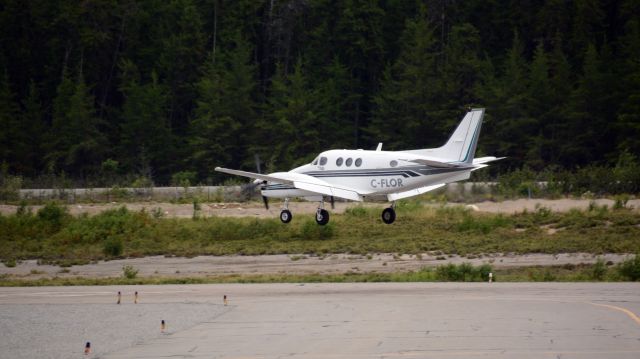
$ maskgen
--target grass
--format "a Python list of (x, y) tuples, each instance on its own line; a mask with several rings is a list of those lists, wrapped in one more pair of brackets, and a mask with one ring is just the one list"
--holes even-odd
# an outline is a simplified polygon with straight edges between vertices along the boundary
[[(433, 268), (425, 267), (418, 271), (390, 273), (361, 273), (349, 272), (341, 274), (306, 274), (302, 275), (286, 274), (238, 275), (227, 275), (200, 277), (166, 277), (158, 276), (129, 278), (125, 276), (108, 278), (86, 278), (82, 277), (64, 278), (59, 277), (38, 279), (24, 279), (0, 275), (0, 287), (21, 286), (65, 286), (88, 285), (135, 285), (158, 284), (204, 284), (227, 283), (352, 283), (375, 282), (487, 282), (489, 273), (493, 273), (493, 280), (497, 282), (567, 282), (620, 281), (631, 280), (624, 273), (624, 263), (615, 267), (609, 268), (598, 263), (594, 264), (589, 264), (554, 266), (538, 266), (494, 269), (489, 265), (474, 266), (467, 263), (457, 265), (449, 264)], [(624, 262), (633, 263), (634, 259)]]
[(233, 255), (290, 254), (295, 255), (345, 253), (364, 255), (372, 253), (393, 253), (416, 254), (428, 252), (466, 256), (487, 253), (559, 253), (563, 252), (614, 253), (635, 253), (640, 251), (640, 212), (622, 208), (615, 210), (596, 206), (584, 211), (573, 210), (566, 213), (557, 213), (544, 208), (512, 215), (477, 213), (458, 207), (423, 207), (416, 201), (399, 204), (397, 222), (389, 226), (381, 223), (379, 210), (358, 206), (352, 207), (343, 214), (332, 214), (332, 221), (326, 226), (318, 226), (311, 215), (299, 215), (290, 224), (283, 224), (277, 219), (235, 218), (198, 218), (192, 219), (162, 218), (145, 211), (134, 212), (123, 207), (106, 211), (94, 216), (82, 215), (76, 217), (69, 215), (65, 207), (50, 203), (34, 214), (29, 211), (7, 216), (0, 216), (0, 260), (11, 266), (16, 260), (39, 259), (41, 263), (68, 265), (106, 259), (160, 255), (192, 256), (199, 255)]

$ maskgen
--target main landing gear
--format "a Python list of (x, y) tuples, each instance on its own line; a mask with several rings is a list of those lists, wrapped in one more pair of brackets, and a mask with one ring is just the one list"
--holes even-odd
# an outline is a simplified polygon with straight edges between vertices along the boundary
[(395, 203), (396, 202), (392, 203), (391, 207), (384, 209), (382, 213), (382, 219), (384, 223), (389, 224), (393, 223), (394, 222), (396, 218), (396, 214), (394, 209), (395, 205)]
[[(316, 222), (320, 225), (324, 225), (328, 224), (330, 216), (328, 211), (324, 209), (324, 201), (321, 201), (316, 213), (315, 218)], [(280, 213), (280, 218), (281, 222), (285, 223), (289, 223), (292, 219), (292, 214), (288, 209), (288, 205), (289, 199), (285, 198), (284, 206)], [(332, 200), (332, 206), (333, 204), (333, 198)]]
[(316, 214), (315, 218), (317, 223), (320, 225), (326, 225), (329, 221), (329, 212), (322, 208), (318, 208)]

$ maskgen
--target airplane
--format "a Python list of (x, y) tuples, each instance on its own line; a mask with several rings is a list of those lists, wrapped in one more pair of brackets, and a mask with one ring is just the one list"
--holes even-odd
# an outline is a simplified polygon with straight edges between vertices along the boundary
[(449, 139), (443, 146), (436, 148), (399, 151), (383, 151), (381, 142), (375, 150), (330, 150), (320, 153), (312, 162), (288, 171), (265, 174), (216, 167), (215, 171), (252, 178), (254, 186), (260, 186), (265, 206), (268, 210), (268, 198), (285, 198), (279, 219), (284, 223), (289, 223), (292, 219), (292, 214), (288, 208), (290, 198), (300, 198), (320, 202), (314, 218), (319, 225), (326, 225), (329, 221), (329, 212), (324, 209), (325, 198), (329, 200), (333, 208), (335, 198), (359, 202), (366, 200), (384, 200), (391, 202), (391, 206), (382, 210), (383, 223), (390, 224), (396, 220), (395, 202), (401, 199), (419, 195), (439, 188), (448, 183), (469, 179), (471, 172), (489, 166), (485, 163), (502, 159), (492, 156), (474, 158), (485, 109), (470, 109), (466, 114)]

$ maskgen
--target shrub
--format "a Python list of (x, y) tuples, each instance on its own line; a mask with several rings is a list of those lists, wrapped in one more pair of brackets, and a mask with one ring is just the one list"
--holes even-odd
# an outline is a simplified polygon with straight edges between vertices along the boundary
[(115, 257), (122, 255), (123, 251), (123, 242), (121, 239), (117, 238), (110, 238), (104, 242), (103, 249), (103, 251), (106, 256)]
[(633, 259), (628, 259), (619, 264), (617, 268), (621, 276), (627, 279), (632, 281), (636, 281), (640, 280), (640, 254), (636, 254)]
[(346, 209), (344, 213), (349, 216), (358, 217), (362, 217), (367, 216), (368, 212), (367, 208), (361, 205), (357, 205), (355, 206), (351, 206)]
[(478, 267), (475, 267), (469, 263), (463, 263), (459, 265), (449, 264), (436, 267), (435, 276), (436, 280), (443, 281), (465, 282), (480, 281), (488, 281), (489, 275), (492, 271), (492, 267), (488, 264), (484, 264)]
[(302, 225), (300, 229), (300, 236), (302, 239), (313, 240), (328, 239), (332, 237), (334, 228), (332, 223), (325, 225), (319, 225), (312, 219), (307, 219)]
[(607, 267), (605, 263), (602, 259), (598, 259), (591, 269), (590, 274), (590, 278), (594, 280), (599, 280), (597, 281), (603, 280), (607, 272)]
[(22, 181), (22, 177), (8, 175), (4, 169), (0, 175), (0, 201), (15, 201), (19, 199), (20, 195), (19, 189), (21, 189), (23, 180)]
[(130, 265), (126, 265), (122, 267), (123, 273), (123, 277), (127, 279), (134, 279), (136, 278), (139, 271), (139, 270)]
[(70, 217), (66, 207), (60, 206), (54, 202), (49, 202), (37, 212), (37, 217), (41, 220), (49, 223), (55, 227), (60, 227), (66, 219)]

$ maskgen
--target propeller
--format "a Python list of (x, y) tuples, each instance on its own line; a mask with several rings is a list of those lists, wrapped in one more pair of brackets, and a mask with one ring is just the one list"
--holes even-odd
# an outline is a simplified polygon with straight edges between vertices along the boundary
[[(261, 174), (261, 170), (260, 159), (259, 155), (256, 153), (254, 156), (255, 161), (256, 165), (257, 173)], [(269, 210), (269, 204), (268, 197), (267, 197), (263, 195), (262, 198), (264, 205), (266, 210)], [(257, 181), (259, 185), (260, 184), (267, 185), (267, 181), (263, 181), (257, 180), (255, 182), (254, 180), (254, 189), (257, 185), (255, 184)]]
[(330, 199), (331, 209), (334, 210), (335, 210), (335, 200), (334, 196), (331, 196)]

